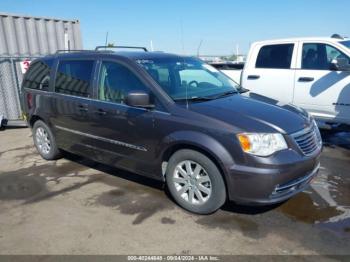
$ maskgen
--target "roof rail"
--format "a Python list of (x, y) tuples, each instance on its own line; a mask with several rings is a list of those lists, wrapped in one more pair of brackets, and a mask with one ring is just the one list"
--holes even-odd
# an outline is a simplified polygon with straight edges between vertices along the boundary
[(148, 51), (146, 47), (142, 47), (128, 46), (97, 46), (95, 49), (95, 51), (99, 51), (101, 49), (115, 48), (124, 49), (141, 49), (145, 51), (145, 52), (149, 52)]
[(94, 50), (80, 50), (74, 49), (76, 50), (58, 50), (54, 53), (57, 54), (62, 53), (77, 52), (94, 52)]

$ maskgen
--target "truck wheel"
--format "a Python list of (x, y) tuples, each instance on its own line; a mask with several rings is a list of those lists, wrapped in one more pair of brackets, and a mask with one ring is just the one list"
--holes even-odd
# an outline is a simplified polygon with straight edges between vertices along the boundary
[(32, 130), (34, 143), (39, 153), (44, 159), (49, 160), (55, 160), (61, 157), (61, 153), (56, 144), (55, 139), (50, 129), (43, 121), (39, 120), (35, 122)]
[(209, 214), (214, 212), (220, 208), (224, 203), (226, 199), (226, 193), (224, 180), (217, 166), (206, 156), (196, 151), (185, 149), (178, 151), (172, 155), (168, 163), (166, 174), (166, 181), (169, 191), (176, 202), (185, 209), (191, 212), (199, 214)]

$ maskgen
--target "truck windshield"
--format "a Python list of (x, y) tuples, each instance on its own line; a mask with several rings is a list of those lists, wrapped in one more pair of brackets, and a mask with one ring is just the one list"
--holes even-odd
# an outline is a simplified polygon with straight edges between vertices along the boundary
[(346, 40), (348, 41), (341, 41), (340, 43), (349, 48), (350, 48), (350, 40)]
[(177, 101), (186, 100), (198, 100), (196, 101), (215, 99), (220, 97), (238, 93), (236, 83), (213, 67), (195, 58), (168, 57), (162, 58), (137, 60), (136, 62), (143, 67), (173, 100)]

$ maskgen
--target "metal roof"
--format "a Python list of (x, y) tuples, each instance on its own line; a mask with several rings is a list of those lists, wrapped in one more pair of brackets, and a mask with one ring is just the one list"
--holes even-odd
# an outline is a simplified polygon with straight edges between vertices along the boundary
[(70, 22), (75, 23), (79, 23), (79, 20), (75, 19), (63, 19), (61, 18), (45, 17), (38, 16), (22, 15), (10, 13), (0, 12), (0, 16), (9, 17), (21, 18), (32, 19), (30, 18), (36, 19), (53, 20), (57, 21)]

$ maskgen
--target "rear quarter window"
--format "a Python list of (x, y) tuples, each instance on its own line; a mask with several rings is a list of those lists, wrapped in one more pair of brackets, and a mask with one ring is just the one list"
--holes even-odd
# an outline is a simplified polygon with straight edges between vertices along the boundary
[(49, 90), (50, 76), (53, 63), (53, 59), (46, 59), (44, 60), (40, 60), (33, 63), (30, 66), (27, 73), (25, 75), (23, 82), (23, 87), (26, 88), (40, 90), (47, 91)]
[(290, 69), (294, 46), (294, 44), (281, 44), (277, 45), (267, 45), (262, 47), (259, 52), (258, 55), (256, 63), (256, 68), (260, 68), (283, 69)]
[(83, 97), (91, 97), (91, 93), (90, 86), (92, 76), (94, 61), (92, 60), (63, 60), (59, 62), (59, 63), (55, 81), (55, 91), (58, 93), (66, 94)]

